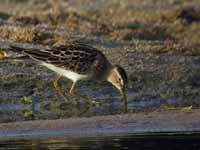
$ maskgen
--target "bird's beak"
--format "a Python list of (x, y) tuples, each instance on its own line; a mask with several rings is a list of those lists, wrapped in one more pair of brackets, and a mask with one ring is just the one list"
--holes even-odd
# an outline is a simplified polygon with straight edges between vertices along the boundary
[(126, 114), (128, 110), (127, 109), (127, 97), (125, 92), (125, 88), (121, 88), (120, 90), (119, 88), (120, 93), (123, 97), (124, 103), (124, 111)]

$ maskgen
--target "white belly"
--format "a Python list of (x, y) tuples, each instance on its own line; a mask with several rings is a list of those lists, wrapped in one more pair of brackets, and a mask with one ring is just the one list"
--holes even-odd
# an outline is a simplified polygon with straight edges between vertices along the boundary
[(75, 82), (76, 81), (80, 80), (80, 79), (84, 80), (82, 79), (87, 79), (88, 77), (88, 75), (82, 75), (69, 70), (67, 70), (57, 67), (54, 65), (46, 63), (44, 63), (40, 64), (56, 72), (62, 76), (67, 77), (69, 79), (70, 79)]

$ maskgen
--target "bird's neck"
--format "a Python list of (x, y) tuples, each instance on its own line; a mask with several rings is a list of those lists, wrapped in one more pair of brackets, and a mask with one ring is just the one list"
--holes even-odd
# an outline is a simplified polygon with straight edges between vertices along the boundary
[(112, 82), (113, 78), (113, 72), (114, 74), (113, 66), (111, 66), (106, 75), (106, 79), (108, 82)]

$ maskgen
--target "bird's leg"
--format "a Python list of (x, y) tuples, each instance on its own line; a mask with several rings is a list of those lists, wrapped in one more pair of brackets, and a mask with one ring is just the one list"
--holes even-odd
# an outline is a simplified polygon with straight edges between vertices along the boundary
[(66, 102), (70, 100), (69, 99), (67, 95), (62, 91), (58, 84), (59, 79), (60, 80), (62, 76), (59, 75), (57, 79), (53, 82), (54, 86), (54, 87), (60, 95), (62, 95), (64, 99)]
[(75, 88), (76, 82), (73, 82), (70, 90), (70, 94), (72, 94), (72, 95), (80, 98), (86, 100), (87, 103), (91, 103), (91, 100), (87, 97), (82, 95), (75, 91)]

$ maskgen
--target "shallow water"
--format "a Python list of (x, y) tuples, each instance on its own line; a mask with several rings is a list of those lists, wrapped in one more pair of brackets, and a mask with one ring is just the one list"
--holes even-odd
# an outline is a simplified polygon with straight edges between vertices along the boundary
[[(22, 101), (23, 97), (20, 97), (11, 104), (1, 104), (0, 107), (2, 122), (6, 122), (2, 118), (9, 118), (9, 116), (12, 116), (11, 120), (15, 120), (18, 116), (22, 118), (22, 120), (31, 119), (35, 120), (38, 119), (53, 119), (70, 117), (74, 116), (78, 114), (80, 118), (81, 117), (87, 117), (103, 115), (115, 114), (119, 114), (123, 113), (124, 104), (121, 96), (117, 93), (118, 91), (112, 88), (106, 88), (98, 93), (97, 94), (98, 89), (93, 92), (93, 88), (90, 92), (89, 89), (84, 87), (79, 90), (84, 92), (82, 93), (94, 93), (90, 97), (92, 102), (89, 104), (81, 100), (78, 100), (72, 97), (71, 96), (72, 102), (76, 105), (72, 106), (70, 102), (64, 102), (61, 97), (57, 100), (58, 96), (56, 96), (56, 90), (49, 94), (53, 97), (54, 96), (56, 100), (50, 100), (39, 97), (34, 97), (30, 98), (32, 102), (29, 104), (24, 104)], [(142, 112), (146, 111), (146, 112), (154, 110), (158, 110), (163, 103), (161, 100), (148, 98), (137, 101), (132, 100), (135, 95), (133, 92), (127, 92), (128, 101), (128, 112)], [(25, 117), (25, 112), (33, 112), (33, 116), (29, 116)], [(15, 111), (16, 115), (9, 115)], [(15, 100), (10, 100), (13, 101)]]
[(77, 149), (103, 149), (101, 150), (110, 149), (125, 149), (123, 150), (130, 149), (138, 150), (153, 149), (157, 150), (164, 149), (162, 150), (182, 149), (180, 150), (199, 149), (200, 147), (200, 135), (181, 135), (167, 136), (169, 135), (163, 136), (156, 136), (152, 135), (148, 136), (136, 136), (132, 135), (134, 136), (130, 136), (108, 137), (99, 137), (77, 138), (62, 138), (56, 139), (26, 140), (8, 141), (4, 141), (0, 142), (0, 149), (3, 150), (23, 150), (27, 149), (42, 150), (48, 150), (52, 149), (56, 150)]

